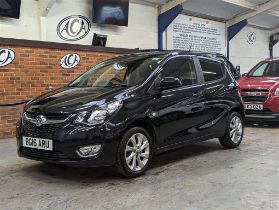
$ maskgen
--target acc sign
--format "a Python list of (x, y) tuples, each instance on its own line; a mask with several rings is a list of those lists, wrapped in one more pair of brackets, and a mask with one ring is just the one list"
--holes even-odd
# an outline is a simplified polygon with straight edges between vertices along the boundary
[(67, 41), (76, 41), (82, 39), (90, 32), (91, 24), (89, 20), (86, 17), (78, 15), (72, 15), (74, 16), (69, 16), (60, 21), (57, 27), (57, 33), (60, 38)]
[(80, 56), (77, 54), (69, 54), (65, 55), (61, 60), (60, 63), (62, 68), (66, 69), (70, 69), (73, 68), (79, 64), (80, 60)]
[(0, 67), (5, 66), (9, 64), (15, 59), (15, 55), (14, 51), (13, 51), (9, 49), (0, 49)]

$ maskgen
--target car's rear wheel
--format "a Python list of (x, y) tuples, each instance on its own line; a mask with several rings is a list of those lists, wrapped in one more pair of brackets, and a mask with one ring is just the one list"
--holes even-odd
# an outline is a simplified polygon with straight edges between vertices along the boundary
[(140, 127), (134, 127), (129, 130), (124, 134), (119, 146), (118, 150), (116, 167), (120, 173), (127, 177), (132, 177), (130, 178), (141, 176), (146, 170), (150, 164), (153, 154), (153, 150), (151, 138), (147, 131)]
[(227, 123), (226, 127), (226, 131), (224, 136), (219, 138), (219, 140), (222, 146), (229, 149), (236, 148), (241, 144), (243, 138), (244, 130), (243, 118), (242, 117), (238, 112), (232, 112), (229, 117), (228, 123)]

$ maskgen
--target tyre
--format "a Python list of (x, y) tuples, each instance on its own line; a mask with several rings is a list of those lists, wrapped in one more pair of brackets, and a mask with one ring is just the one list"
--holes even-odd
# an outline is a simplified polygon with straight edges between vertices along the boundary
[(127, 131), (124, 134), (119, 145), (117, 156), (116, 169), (122, 174), (127, 177), (132, 178), (140, 176), (144, 173), (149, 166), (151, 162), (153, 154), (153, 150), (151, 138), (147, 131), (140, 127), (134, 127)]
[(222, 146), (229, 149), (236, 148), (241, 144), (243, 138), (244, 130), (243, 118), (242, 117), (238, 112), (234, 112), (230, 114), (226, 127), (225, 135), (224, 136), (219, 138), (219, 140)]

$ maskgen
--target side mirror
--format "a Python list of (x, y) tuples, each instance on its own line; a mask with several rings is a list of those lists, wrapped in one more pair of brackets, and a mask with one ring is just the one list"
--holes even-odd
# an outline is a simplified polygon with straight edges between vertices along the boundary
[(238, 64), (235, 69), (234, 75), (233, 75), (236, 80), (238, 80), (240, 78), (241, 74), (240, 71), (241, 73), (240, 67)]
[(241, 69), (239, 65), (237, 65), (236, 68), (236, 75), (240, 76), (241, 74)]
[(182, 85), (182, 83), (180, 79), (175, 77), (166, 77), (164, 78), (160, 81), (158, 89), (161, 90), (165, 90), (181, 87)]
[(247, 73), (245, 73), (241, 75), (243, 76), (241, 77), (246, 77), (247, 75)]

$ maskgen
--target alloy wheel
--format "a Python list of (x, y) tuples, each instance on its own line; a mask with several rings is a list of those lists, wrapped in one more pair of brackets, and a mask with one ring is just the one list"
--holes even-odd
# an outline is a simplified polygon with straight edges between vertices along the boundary
[(237, 144), (242, 138), (243, 131), (243, 127), (242, 120), (237, 116), (236, 116), (232, 118), (230, 125), (230, 137), (233, 142)]
[(125, 152), (125, 159), (129, 169), (135, 172), (141, 171), (146, 165), (150, 157), (150, 146), (149, 142), (147, 138), (144, 134), (140, 133), (136, 133), (130, 137), (126, 145)]

